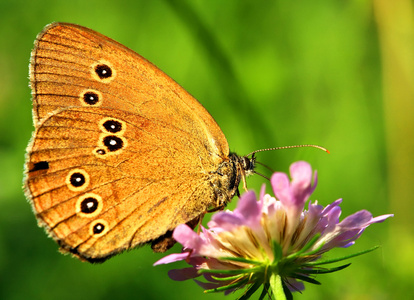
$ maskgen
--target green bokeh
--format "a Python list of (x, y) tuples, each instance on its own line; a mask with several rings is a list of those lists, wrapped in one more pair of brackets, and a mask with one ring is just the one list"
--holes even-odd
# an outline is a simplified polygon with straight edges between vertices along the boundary
[[(332, 253), (330, 257), (361, 250), (379, 244), (383, 247), (370, 254), (354, 259), (352, 265), (339, 273), (317, 277), (323, 286), (307, 286), (303, 294), (297, 294), (297, 299), (409, 299), (413, 297), (412, 285), (414, 266), (412, 262), (413, 229), (405, 227), (405, 232), (397, 231), (393, 224), (405, 224), (394, 210), (405, 206), (408, 211), (411, 198), (406, 196), (390, 198), (390, 163), (390, 150), (402, 145), (390, 145), (384, 107), (384, 72), (379, 25), (371, 1), (238, 1), (234, 0), (186, 1), (171, 0), (71, 1), (4, 1), (0, 3), (0, 167), (0, 299), (193, 299), (220, 299), (223, 295), (203, 295), (201, 288), (191, 281), (175, 282), (168, 278), (167, 271), (182, 264), (152, 267), (152, 263), (162, 257), (145, 247), (115, 257), (100, 265), (91, 265), (58, 253), (56, 245), (38, 226), (21, 189), (25, 149), (33, 130), (28, 72), (29, 58), (34, 39), (46, 24), (56, 21), (76, 23), (96, 30), (126, 45), (157, 65), (198, 99), (214, 117), (227, 137), (231, 150), (241, 154), (266, 147), (314, 143), (328, 147), (332, 155), (313, 149), (284, 150), (258, 154), (259, 160), (274, 169), (286, 172), (290, 164), (297, 160), (308, 160), (319, 173), (319, 185), (312, 198), (324, 205), (343, 197), (343, 217), (361, 209), (369, 209), (375, 216), (387, 213), (396, 213), (394, 218), (368, 229), (354, 247)], [(265, 180), (258, 176), (248, 179), (248, 186), (257, 190)], [(413, 132), (402, 128), (405, 138), (413, 140)], [(406, 114), (414, 112), (408, 107)], [(407, 78), (413, 82), (412, 73)]]

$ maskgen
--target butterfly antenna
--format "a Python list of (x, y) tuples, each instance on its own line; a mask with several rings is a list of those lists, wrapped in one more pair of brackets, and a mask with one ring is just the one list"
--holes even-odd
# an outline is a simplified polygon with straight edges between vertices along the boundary
[[(253, 173), (258, 175), (270, 181), (270, 178), (254, 170), (253, 169)], [(261, 165), (265, 166), (262, 164), (261, 164)]]
[(260, 152), (277, 150), (286, 149), (297, 148), (310, 147), (319, 149), (324, 151), (328, 153), (330, 153), (330, 151), (322, 146), (309, 144), (304, 144), (306, 145), (295, 145), (278, 147), (262, 149), (256, 150), (252, 152), (245, 156), (255, 155), (253, 154)]
[[(272, 172), (272, 173), (276, 171), (265, 164), (262, 163), (258, 161), (254, 161), (256, 162), (254, 163), (262, 166), (266, 168)], [(261, 174), (256, 173), (259, 175)]]

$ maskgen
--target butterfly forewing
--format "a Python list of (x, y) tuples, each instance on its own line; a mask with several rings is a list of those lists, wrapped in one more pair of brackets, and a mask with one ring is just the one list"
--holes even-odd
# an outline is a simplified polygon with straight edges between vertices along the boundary
[[(32, 54), (31, 67), (31, 84), (33, 93), (35, 117), (40, 120), (57, 109), (72, 106), (89, 106), (82, 97), (86, 91), (95, 91), (102, 93), (102, 102), (97, 102), (94, 106), (120, 109), (142, 115), (162, 123), (167, 123), (196, 136), (215, 153), (225, 157), (229, 154), (228, 145), (224, 135), (214, 120), (202, 105), (173, 80), (155, 66), (128, 48), (92, 30), (77, 25), (56, 23), (48, 26), (38, 37)], [(105, 65), (111, 68), (112, 76), (105, 78), (100, 78), (96, 73), (96, 68)]]

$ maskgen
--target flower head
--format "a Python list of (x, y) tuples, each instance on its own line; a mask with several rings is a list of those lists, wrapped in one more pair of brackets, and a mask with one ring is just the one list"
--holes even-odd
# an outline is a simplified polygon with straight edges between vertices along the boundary
[[(347, 247), (355, 243), (365, 229), (369, 225), (383, 221), (393, 215), (385, 215), (374, 218), (370, 212), (363, 210), (352, 215), (339, 222), (341, 198), (326, 207), (310, 202), (306, 211), (305, 205), (316, 186), (317, 175), (306, 162), (296, 162), (290, 166), (291, 181), (285, 173), (276, 173), (270, 178), (275, 197), (265, 194), (263, 187), (258, 201), (253, 191), (248, 191), (241, 197), (235, 210), (216, 213), (208, 224), (208, 229), (201, 227), (201, 232), (198, 234), (185, 224), (179, 226), (174, 230), (173, 237), (184, 246), (182, 253), (168, 255), (154, 264), (169, 263), (185, 259), (192, 267), (181, 269), (171, 270), (168, 275), (175, 280), (193, 279), (203, 274), (205, 281), (195, 281), (209, 292), (222, 291), (229, 292), (247, 286), (246, 298), (264, 284), (263, 294), (271, 290), (280, 300), (287, 293), (304, 289), (303, 281), (320, 284), (312, 277), (316, 274), (333, 272), (347, 267), (349, 264), (330, 269), (319, 266), (328, 262), (318, 262), (322, 254), (336, 247)], [(342, 259), (328, 261), (336, 262)]]

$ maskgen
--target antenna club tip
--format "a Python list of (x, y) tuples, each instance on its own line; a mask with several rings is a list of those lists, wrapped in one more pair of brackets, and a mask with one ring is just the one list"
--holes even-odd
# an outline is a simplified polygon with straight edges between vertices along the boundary
[(326, 150), (326, 151), (329, 155), (331, 152), (327, 149)]

